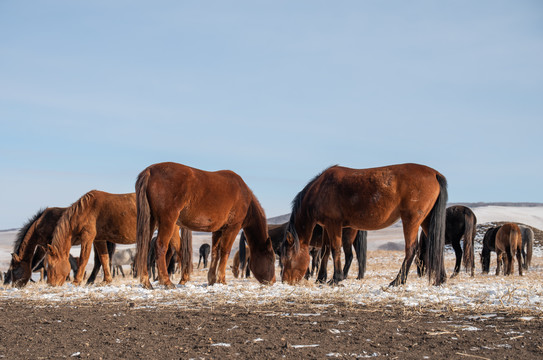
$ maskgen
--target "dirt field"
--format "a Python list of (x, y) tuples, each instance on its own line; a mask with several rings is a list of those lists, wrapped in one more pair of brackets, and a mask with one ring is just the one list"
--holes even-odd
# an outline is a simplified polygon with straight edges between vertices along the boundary
[(191, 358), (240, 359), (300, 358), (349, 358), (432, 359), (455, 358), (476, 359), (489, 358), (540, 359), (543, 351), (543, 320), (518, 313), (512, 314), (497, 313), (487, 314), (417, 311), (400, 306), (353, 306), (349, 304), (295, 304), (286, 308), (282, 306), (245, 306), (241, 304), (209, 308), (179, 309), (174, 306), (151, 308), (137, 306), (133, 303), (73, 303), (60, 306), (24, 302), (0, 301), (0, 357), (11, 359), (87, 358), (96, 359), (131, 358), (185, 359)]

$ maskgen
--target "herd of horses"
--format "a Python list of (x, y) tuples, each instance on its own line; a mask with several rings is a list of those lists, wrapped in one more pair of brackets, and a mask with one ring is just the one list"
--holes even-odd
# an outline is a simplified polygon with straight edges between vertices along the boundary
[[(336, 284), (346, 278), (352, 261), (354, 248), (358, 263), (358, 280), (364, 277), (366, 266), (367, 231), (384, 229), (401, 219), (405, 243), (405, 255), (399, 271), (391, 286), (405, 284), (410, 267), (415, 258), (418, 276), (426, 275), (435, 286), (446, 282), (443, 253), (445, 244), (451, 244), (457, 256), (453, 276), (459, 273), (462, 261), (467, 271), (474, 275), (474, 245), (476, 218), (469, 208), (462, 206), (446, 207), (448, 195), (446, 178), (434, 169), (419, 164), (404, 164), (366, 169), (354, 169), (338, 166), (329, 167), (310, 181), (294, 198), (289, 221), (281, 225), (268, 225), (264, 211), (257, 198), (239, 175), (231, 171), (208, 172), (176, 163), (155, 163), (140, 172), (135, 185), (135, 194), (112, 194), (96, 190), (88, 192), (67, 208), (51, 207), (39, 211), (18, 231), (6, 280), (19, 288), (27, 283), (40, 264), (47, 269), (47, 284), (60, 287), (69, 277), (70, 270), (74, 271), (73, 284), (82, 284), (91, 249), (95, 255), (94, 268), (86, 283), (94, 282), (99, 270), (103, 268), (103, 282), (112, 282), (112, 272), (126, 264), (133, 264), (133, 271), (144, 288), (151, 289), (150, 272), (160, 285), (171, 288), (172, 263), (177, 263), (181, 274), (180, 285), (189, 281), (192, 270), (192, 231), (212, 232), (212, 244), (200, 248), (198, 268), (202, 260), (207, 268), (207, 256), (211, 255), (207, 278), (209, 285), (226, 282), (225, 274), (228, 258), (237, 235), (241, 232), (239, 252), (234, 268), (246, 275), (251, 274), (262, 284), (272, 284), (276, 281), (275, 260), (279, 258), (282, 282), (295, 284), (317, 272), (317, 282), (327, 281), (327, 263), (331, 254), (333, 269), (329, 284)], [(530, 264), (533, 234), (526, 230), (511, 222), (486, 233), (481, 258), (484, 271), (488, 272), (490, 251), (496, 251), (498, 258), (497, 274), (504, 267), (504, 274), (512, 274), (514, 256), (518, 258), (520, 275)], [(114, 252), (116, 244), (135, 244), (135, 251)], [(70, 261), (70, 250), (73, 245), (81, 245), (80, 258)], [(345, 253), (345, 265), (341, 264), (341, 249)]]

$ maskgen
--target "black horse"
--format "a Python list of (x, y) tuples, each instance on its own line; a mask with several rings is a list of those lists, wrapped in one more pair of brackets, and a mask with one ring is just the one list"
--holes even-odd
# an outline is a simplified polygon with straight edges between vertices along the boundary
[(198, 269), (200, 265), (203, 260), (203, 268), (207, 268), (208, 259), (210, 252), (210, 245), (206, 243), (205, 243), (201, 245), (199, 249), (199, 262), (197, 267)]
[[(445, 244), (449, 244), (453, 247), (456, 257), (456, 262), (452, 277), (456, 276), (460, 270), (462, 258), (466, 271), (470, 271), (470, 275), (474, 276), (475, 265), (474, 260), (474, 241), (476, 233), (476, 228), (477, 220), (475, 215), (472, 210), (465, 206), (459, 205), (446, 208), (446, 225)], [(421, 231), (417, 253), (417, 272), (419, 276), (423, 276), (426, 271), (426, 266), (427, 262), (425, 258), (427, 243), (427, 236)], [(463, 239), (464, 250), (459, 242)]]
[[(496, 226), (488, 229), (485, 234), (483, 240), (483, 248), (481, 254), (482, 273), (489, 273), (491, 257), (491, 252), (495, 252), (495, 246), (496, 234), (501, 226)], [(532, 254), (534, 238), (534, 234), (532, 229), (526, 226), (518, 225), (521, 231), (522, 241), (522, 250), (521, 254), (522, 258), (522, 268), (528, 270), (531, 263)]]

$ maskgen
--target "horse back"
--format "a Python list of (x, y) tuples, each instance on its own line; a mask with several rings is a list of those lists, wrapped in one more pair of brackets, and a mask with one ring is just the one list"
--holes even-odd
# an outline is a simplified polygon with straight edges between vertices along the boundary
[(360, 229), (375, 230), (390, 226), (399, 219), (402, 214), (411, 214), (415, 217), (417, 213), (429, 214), (440, 193), (440, 185), (437, 179), (440, 174), (435, 170), (424, 165), (412, 164), (401, 164), (383, 167), (364, 169), (354, 169), (338, 166), (334, 166), (324, 171), (307, 191), (306, 204), (313, 212), (313, 216), (319, 223), (323, 217), (333, 217), (340, 221), (344, 218), (343, 227), (352, 227)]
[(147, 168), (149, 175), (147, 190), (147, 197), (151, 211), (156, 218), (171, 217), (171, 213), (179, 213), (178, 224), (193, 230), (208, 231), (216, 231), (226, 224), (237, 223), (241, 224), (245, 218), (249, 206), (255, 199), (252, 193), (240, 176), (229, 170), (210, 172), (175, 163), (158, 163)]

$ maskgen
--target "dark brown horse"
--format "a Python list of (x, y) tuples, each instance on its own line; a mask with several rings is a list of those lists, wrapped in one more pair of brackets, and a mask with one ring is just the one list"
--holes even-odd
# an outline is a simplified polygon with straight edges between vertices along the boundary
[(367, 169), (353, 169), (337, 166), (330, 167), (311, 181), (306, 186), (293, 200), (292, 212), (286, 234), (281, 259), (283, 266), (282, 281), (292, 284), (298, 282), (304, 275), (309, 263), (309, 244), (313, 229), (317, 223), (323, 227), (333, 252), (334, 269), (333, 284), (343, 280), (340, 253), (342, 228), (347, 227), (360, 230), (377, 230), (390, 226), (401, 218), (405, 237), (405, 257), (399, 273), (396, 278), (390, 285), (404, 284), (417, 247), (417, 235), (419, 226), (429, 236), (428, 257), (428, 271), (430, 279), (434, 275), (434, 285), (445, 283), (446, 276), (443, 264), (443, 252), (445, 233), (445, 208), (447, 200), (446, 178), (435, 170), (425, 166), (414, 164), (403, 164), (384, 167)]
[[(446, 221), (445, 244), (451, 244), (454, 250), (456, 257), (456, 263), (451, 277), (456, 276), (460, 270), (462, 259), (463, 259), (465, 269), (470, 272), (471, 276), (474, 276), (475, 265), (474, 262), (474, 241), (476, 233), (476, 228), (477, 220), (475, 215), (472, 210), (465, 206), (459, 205), (446, 208)], [(419, 245), (417, 253), (418, 257), (417, 266), (417, 271), (420, 276), (424, 275), (426, 263), (424, 255), (426, 254), (427, 238), (425, 234), (421, 232), (419, 240)], [(462, 250), (460, 241), (463, 239), (464, 250)]]
[(274, 265), (275, 259), (271, 242), (268, 238), (265, 213), (255, 196), (239, 175), (231, 171), (208, 172), (175, 163), (159, 163), (150, 166), (139, 174), (136, 185), (138, 219), (137, 224), (137, 267), (141, 282), (145, 288), (151, 288), (146, 264), (149, 244), (153, 232), (158, 226), (157, 253), (159, 276), (159, 283), (168, 287), (173, 287), (166, 270), (165, 255), (170, 237), (176, 223), (191, 230), (212, 232), (212, 244), (210, 268), (208, 274), (208, 282), (211, 286), (214, 282), (226, 283), (225, 276), (227, 260), (236, 236), (243, 227), (252, 255), (249, 266), (258, 281), (265, 283), (275, 283)]
[(514, 266), (513, 263), (513, 257), (516, 256), (518, 262), (519, 274), (521, 277), (523, 274), (523, 269), (521, 256), (522, 250), (522, 244), (521, 231), (517, 224), (511, 223), (506, 223), (500, 227), (496, 234), (495, 247), (497, 255), (497, 262), (496, 275), (499, 275), (502, 263), (504, 264), (503, 275), (512, 275)]

